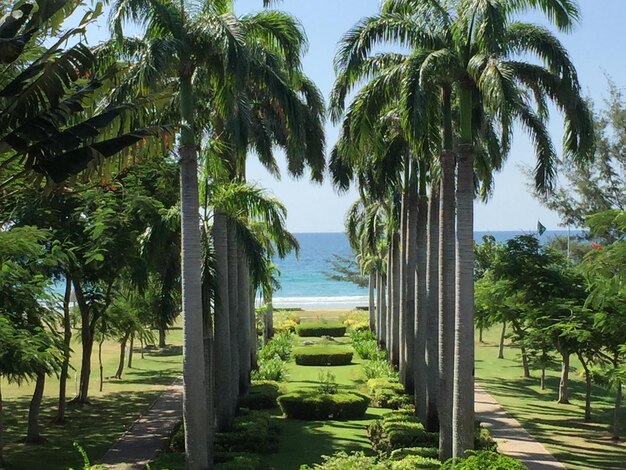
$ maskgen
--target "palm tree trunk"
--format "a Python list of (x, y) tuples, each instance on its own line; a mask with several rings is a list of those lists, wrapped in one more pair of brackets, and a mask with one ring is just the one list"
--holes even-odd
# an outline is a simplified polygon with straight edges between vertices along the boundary
[(134, 344), (134, 333), (135, 332), (131, 333), (130, 340), (128, 356), (128, 361), (127, 368), (132, 369), (133, 354)]
[[(381, 299), (383, 294), (382, 291), (382, 285), (381, 276), (378, 270), (374, 274), (374, 278), (372, 282), (375, 286), (376, 299), (375, 302), (376, 306), (375, 313), (375, 324), (374, 329), (376, 342), (380, 345), (381, 341), (381, 336), (380, 336), (382, 327), (381, 322), (382, 322), (381, 315)], [(370, 320), (371, 323), (371, 317)]]
[(414, 357), (415, 383), (415, 398), (416, 414), (425, 425), (427, 418), (427, 387), (428, 373), (426, 363), (427, 317), (428, 312), (427, 289), (427, 248), (428, 201), (426, 194), (426, 173), (420, 167), (420, 192), (417, 211), (416, 232), (416, 238), (414, 248), (416, 252), (416, 281), (416, 298), (415, 337)]
[(103, 331), (98, 344), (98, 353), (99, 375), (99, 391), (102, 392), (103, 390), (104, 375), (103, 373), (102, 350), (102, 346), (104, 342), (105, 338), (105, 335)]
[(569, 351), (564, 350), (561, 352), (562, 358), (562, 368), (560, 381), (559, 388), (559, 397), (557, 402), (561, 404), (569, 404), (568, 383), (570, 363), (570, 355)]
[(393, 236), (389, 242), (389, 247), (387, 253), (387, 263), (386, 284), (387, 288), (386, 291), (387, 305), (385, 318), (386, 332), (384, 339), (386, 356), (389, 362), (391, 362), (391, 352), (392, 344), (391, 337), (392, 333), (393, 301)]
[(399, 312), (400, 316), (399, 331), (399, 378), (405, 389), (408, 394), (412, 394), (412, 388), (413, 378), (408, 379), (413, 373), (412, 368), (408, 367), (409, 358), (413, 354), (409, 349), (413, 344), (408, 335), (412, 336), (413, 326), (412, 316), (408, 310), (410, 304), (408, 297), (409, 277), (413, 282), (414, 276), (409, 276), (408, 267), (408, 254), (410, 226), (409, 224), (410, 198), (410, 181), (411, 177), (409, 164), (405, 164), (404, 186), (401, 201), (400, 255), (399, 272), (400, 283), (399, 296)]
[(46, 374), (44, 370), (40, 370), (37, 374), (35, 388), (29, 407), (27, 427), (27, 434), (25, 440), (26, 443), (33, 443), (37, 444), (45, 442), (40, 433), (39, 424), (39, 417), (45, 384)]
[(251, 333), (250, 308), (249, 304), (250, 300), (250, 280), (247, 262), (245, 255), (241, 246), (238, 244), (237, 250), (238, 274), (238, 304), (239, 308), (238, 323), (238, 327), (240, 338), (240, 344), (238, 349), (239, 355), (239, 366), (238, 389), (240, 394), (246, 394), (250, 385), (251, 363), (250, 345), (253, 337), (257, 337)]
[(258, 342), (256, 322), (255, 293), (255, 287), (249, 282), (248, 289), (248, 294), (249, 302), (248, 302), (250, 326), (251, 336), (251, 340), (249, 343), (250, 365), (251, 370), (255, 370), (258, 369), (257, 352), (258, 346)]
[(239, 309), (239, 298), (238, 251), (238, 244), (237, 236), (233, 222), (229, 221), (227, 225), (228, 247), (228, 284), (229, 306), (230, 336), (231, 366), (231, 386), (232, 394), (230, 395), (231, 405), (234, 414), (237, 406), (239, 394), (239, 380), (240, 362), (239, 358), (240, 342), (240, 333), (239, 329), (240, 323), (239, 317), (241, 313)]
[(474, 291), (473, 268), (473, 234), (474, 170), (473, 166), (474, 154), (472, 142), (471, 118), (472, 112), (472, 89), (462, 87), (460, 91), (461, 125), (461, 143), (458, 156), (457, 191), (457, 244), (456, 285), (454, 386), (453, 399), (453, 457), (463, 457), (466, 451), (474, 448)]
[(400, 269), (401, 260), (400, 239), (399, 233), (395, 233), (393, 236), (393, 282), (392, 290), (393, 296), (393, 306), (391, 328), (391, 362), (393, 366), (397, 368), (399, 366), (400, 356), (400, 292), (401, 288)]
[(264, 313), (264, 331), (263, 344), (265, 345), (273, 336), (273, 307), (272, 292), (268, 292), (268, 297), (263, 299), (266, 309)]
[(427, 297), (428, 307), (426, 318), (426, 357), (427, 379), (426, 384), (427, 402), (426, 419), (425, 426), (427, 431), (434, 432), (439, 431), (438, 406), (439, 374), (438, 360), (439, 356), (438, 350), (439, 328), (438, 306), (439, 302), (439, 218), (439, 187), (431, 184), (429, 203), (428, 224)]
[(195, 142), (194, 115), (194, 101), (192, 80), (193, 68), (189, 63), (181, 65), (180, 88), (181, 116), (180, 178), (181, 198), (181, 262), (183, 333), (183, 411), (185, 438), (186, 467), (191, 470), (206, 469), (212, 467), (209, 455), (211, 444), (208, 439), (207, 424), (208, 413), (206, 400), (207, 388), (206, 375), (200, 371), (206, 371), (204, 349), (201, 266), (201, 246), (199, 216), (199, 203), (197, 169), (197, 150)]
[(114, 377), (117, 379), (121, 379), (123, 373), (125, 362), (126, 345), (130, 336), (130, 332), (126, 332), (120, 342), (120, 354), (119, 359), (118, 368)]
[[(415, 161), (411, 163), (409, 194), (407, 199), (408, 207), (406, 230), (406, 242), (405, 251), (406, 255), (405, 320), (404, 326), (406, 329), (405, 338), (406, 356), (405, 360), (406, 364), (406, 369), (405, 388), (408, 394), (415, 394), (415, 380), (416, 370), (415, 357), (416, 339), (415, 335), (416, 323), (416, 284), (417, 252), (418, 248), (417, 244), (418, 214), (418, 178), (417, 164)], [(422, 414), (424, 410), (422, 407)]]
[(382, 348), (386, 348), (386, 341), (388, 325), (387, 322), (387, 305), (386, 301), (387, 297), (386, 288), (386, 276), (379, 273), (378, 275), (380, 290), (380, 325), (379, 323), (380, 337), (381, 339), (379, 345)]
[(221, 211), (215, 210), (213, 232), (216, 263), (216, 283), (217, 287), (215, 307), (215, 394), (217, 432), (224, 432), (232, 428), (234, 417), (234, 410), (231, 405), (231, 397), (234, 392), (231, 388), (230, 372), (232, 367), (231, 363), (229, 307), (228, 262), (228, 240), (227, 221)]
[(63, 329), (64, 333), (63, 350), (63, 359), (59, 379), (59, 391), (58, 408), (56, 416), (54, 420), (55, 424), (63, 424), (65, 421), (66, 401), (66, 387), (69, 370), (69, 366), (71, 355), (71, 340), (72, 336), (70, 307), (72, 287), (71, 277), (66, 274), (66, 285), (63, 303)]
[(439, 447), (440, 459), (444, 461), (452, 457), (452, 420), (454, 360), (454, 340), (455, 270), (455, 251), (454, 236), (455, 230), (454, 209), (454, 156), (451, 152), (443, 151), (441, 157), (441, 174), (440, 223), (439, 284), (439, 401), (440, 439)]
[(455, 312), (455, 194), (455, 159), (453, 151), (453, 144), (451, 90), (450, 85), (443, 85), (442, 90), (443, 139), (443, 149), (440, 160), (441, 173), (440, 188), (440, 234), (439, 257), (439, 383), (439, 407), (440, 433), (439, 450), (440, 458), (443, 462), (452, 456), (452, 416), (453, 396)]
[(376, 331), (375, 324), (375, 317), (376, 313), (375, 298), (376, 293), (375, 290), (375, 282), (376, 274), (374, 270), (371, 270), (369, 274), (368, 287), (369, 307), (368, 305), (369, 321), (369, 327), (372, 332)]
[(167, 347), (166, 342), (166, 330), (165, 326), (161, 325), (160, 325), (158, 329), (159, 335), (159, 348), (163, 349)]
[(499, 342), (498, 357), (496, 358), (500, 359), (504, 359), (504, 345), (506, 334), (506, 320), (503, 320), (502, 324), (502, 328)]

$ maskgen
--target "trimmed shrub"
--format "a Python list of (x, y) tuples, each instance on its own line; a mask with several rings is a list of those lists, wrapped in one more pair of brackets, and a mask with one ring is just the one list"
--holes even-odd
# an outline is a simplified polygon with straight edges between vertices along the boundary
[(260, 380), (258, 381), (252, 381), (250, 388), (247, 394), (239, 398), (239, 407), (246, 408), (252, 410), (260, 410), (276, 408), (278, 406), (277, 401), (278, 396), (281, 394), (280, 386), (277, 382), (264, 380)]
[(442, 470), (525, 470), (527, 467), (520, 462), (512, 458), (490, 451), (467, 451), (467, 457), (458, 459), (451, 459), (445, 462), (441, 467)]
[(368, 392), (372, 400), (372, 406), (386, 408), (397, 409), (409, 406), (412, 404), (412, 397), (404, 393), (404, 387), (398, 382), (392, 379), (386, 378), (377, 378), (368, 380), (367, 385)]
[(383, 463), (377, 463), (375, 457), (366, 457), (363, 452), (348, 454), (344, 452), (340, 452), (332, 456), (323, 456), (323, 463), (319, 464), (315, 464), (312, 466), (304, 465), (300, 467), (300, 470), (352, 470), (356, 469), (363, 470), (388, 470), (389, 466)]
[(401, 460), (409, 456), (417, 456), (424, 457), (432, 459), (438, 459), (439, 455), (439, 449), (435, 447), (413, 447), (409, 448), (404, 448), (393, 450), (390, 455), (390, 460)]
[(369, 397), (361, 393), (350, 391), (343, 391), (333, 394), (321, 394), (316, 390), (300, 390), (280, 396), (278, 400), (279, 405), (284, 414), (289, 418), (307, 420), (352, 419), (360, 418), (364, 416), (369, 404)]
[(215, 438), (215, 452), (248, 452), (258, 454), (267, 454), (277, 452), (279, 445), (278, 426), (267, 412), (259, 411), (252, 411), (236, 417), (232, 432), (216, 433)]
[(278, 357), (265, 360), (259, 360), (258, 368), (257, 370), (253, 370), (251, 376), (253, 380), (266, 381), (276, 381), (278, 382), (286, 380), (287, 376), (287, 363)]
[(213, 469), (218, 470), (258, 470), (262, 468), (260, 457), (247, 453), (216, 453), (214, 457), (215, 464)]
[(321, 346), (310, 346), (299, 348), (293, 351), (293, 355), (296, 364), (308, 366), (330, 366), (347, 365), (352, 362), (353, 352), (343, 347)]
[(369, 330), (352, 330), (350, 333), (350, 337), (352, 341), (352, 345), (355, 351), (359, 356), (361, 358), (366, 360), (375, 359), (384, 359), (385, 355), (384, 352), (379, 350), (373, 333)]
[(392, 412), (385, 416), (384, 418), (373, 423), (368, 428), (368, 436), (372, 445), (373, 450), (387, 453), (397, 449), (415, 447), (434, 447), (438, 446), (438, 433), (427, 432), (417, 417), (407, 413), (401, 412)]
[(343, 325), (338, 323), (302, 323), (296, 327), (297, 334), (301, 337), (320, 337), (324, 336), (335, 337), (341, 337), (345, 336), (347, 328)]
[(408, 456), (402, 460), (391, 462), (391, 470), (403, 470), (426, 469), (432, 470), (441, 468), (441, 463), (436, 459), (413, 455), (414, 456)]

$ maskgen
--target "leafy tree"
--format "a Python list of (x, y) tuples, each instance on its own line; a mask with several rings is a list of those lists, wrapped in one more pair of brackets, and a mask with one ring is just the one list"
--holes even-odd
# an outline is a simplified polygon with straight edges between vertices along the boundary
[(329, 261), (330, 262), (332, 271), (324, 274), (328, 279), (341, 282), (351, 283), (359, 287), (363, 288), (368, 286), (368, 280), (361, 272), (355, 260), (335, 254)]

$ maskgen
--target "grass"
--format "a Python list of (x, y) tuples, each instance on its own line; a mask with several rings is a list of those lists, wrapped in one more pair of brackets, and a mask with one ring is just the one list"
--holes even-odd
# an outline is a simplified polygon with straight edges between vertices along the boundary
[[(65, 470), (71, 467), (82, 468), (82, 460), (72, 443), (77, 441), (86, 451), (93, 462), (97, 461), (154, 400), (166, 386), (170, 385), (180, 373), (182, 361), (182, 332), (174, 329), (168, 336), (168, 344), (173, 345), (166, 350), (156, 350), (146, 351), (142, 360), (138, 346), (133, 354), (133, 369), (125, 368), (122, 380), (105, 378), (103, 392), (99, 392), (99, 374), (96, 348), (92, 361), (92, 373), (90, 383), (91, 404), (83, 406), (69, 406), (66, 413), (66, 425), (58, 426), (50, 423), (56, 412), (58, 388), (58, 378), (48, 378), (45, 389), (45, 396), (41, 411), (40, 423), (43, 435), (48, 441), (42, 445), (27, 445), (20, 442), (26, 431), (26, 421), (33, 384), (25, 382), (21, 385), (3, 383), (5, 438), (5, 457), (7, 461), (6, 469), (28, 469)], [(104, 377), (112, 377), (117, 369), (119, 354), (119, 346), (111, 341), (103, 344)], [(75, 371), (71, 372), (67, 390), (69, 399), (75, 394), (75, 376), (79, 371), (80, 343), (72, 343), (74, 351), (72, 361)]]
[[(572, 366), (569, 388), (571, 405), (563, 405), (556, 402), (560, 377), (560, 370), (547, 370), (546, 390), (540, 390), (539, 379), (539, 371), (532, 371), (533, 378), (527, 379), (522, 378), (521, 362), (518, 349), (508, 344), (505, 350), (505, 359), (497, 359), (499, 327), (484, 333), (484, 344), (476, 343), (476, 380), (512, 415), (563, 464), (568, 468), (577, 470), (600, 469), (604, 470), (617, 469), (626, 469), (626, 444), (612, 442), (609, 427), (612, 420), (613, 402), (613, 395), (602, 387), (594, 386), (592, 396), (592, 422), (588, 423), (584, 422), (584, 378), (581, 374), (582, 368), (572, 356)], [(626, 410), (622, 410), (622, 422), (626, 422)]]

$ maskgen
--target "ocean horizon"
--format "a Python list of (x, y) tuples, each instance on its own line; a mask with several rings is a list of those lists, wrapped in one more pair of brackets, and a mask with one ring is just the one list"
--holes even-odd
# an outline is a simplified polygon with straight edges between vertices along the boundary
[[(279, 281), (280, 287), (274, 294), (273, 301), (275, 308), (301, 308), (306, 310), (327, 309), (343, 309), (348, 310), (367, 305), (368, 301), (367, 288), (361, 288), (353, 284), (329, 279), (327, 274), (332, 271), (331, 261), (334, 255), (350, 258), (353, 256), (346, 234), (341, 232), (328, 233), (293, 233), (300, 245), (300, 252), (298, 257), (291, 253), (284, 259), (273, 260), (280, 272)], [(538, 233), (530, 231), (475, 231), (474, 240), (479, 243), (484, 235), (493, 235), (498, 242), (504, 242), (518, 235)], [(539, 239), (543, 244), (556, 236), (567, 236), (568, 230), (548, 230)], [(580, 230), (572, 230), (569, 234), (573, 237), (580, 234)]]

